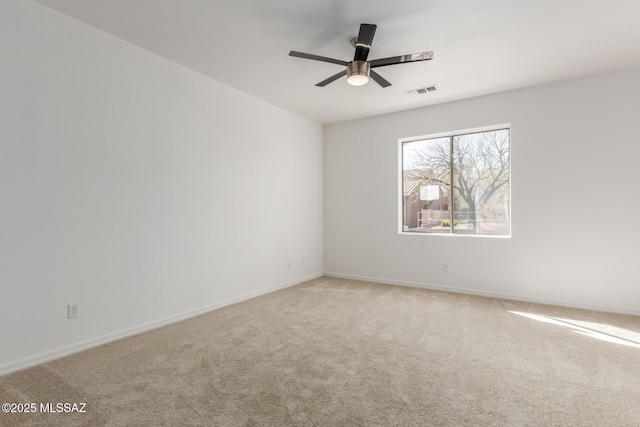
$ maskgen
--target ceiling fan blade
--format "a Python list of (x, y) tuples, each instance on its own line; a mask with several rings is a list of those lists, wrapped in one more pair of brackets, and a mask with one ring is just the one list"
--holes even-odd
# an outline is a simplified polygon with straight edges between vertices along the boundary
[(294, 51), (290, 51), (289, 56), (296, 57), (324, 62), (332, 63), (345, 66), (349, 63), (348, 62), (336, 59), (321, 56), (310, 54)]
[(391, 86), (391, 83), (389, 82), (376, 72), (372, 70), (370, 70), (370, 77), (379, 84), (382, 88), (387, 88), (385, 87)]
[(361, 24), (360, 29), (358, 36), (356, 40), (356, 50), (354, 58), (355, 61), (366, 61), (368, 56), (369, 51), (374, 37), (377, 26), (372, 24)]
[(361, 44), (367, 46), (365, 47), (370, 47), (372, 43), (375, 33), (377, 26), (373, 24), (365, 24), (361, 24), (359, 33), (357, 39), (357, 44)]
[(370, 67), (373, 68), (404, 63), (411, 62), (415, 62), (433, 59), (433, 51), (425, 52), (404, 55), (393, 57), (378, 59), (370, 61)]
[(323, 87), (332, 82), (346, 75), (348, 71), (344, 70), (340, 72), (316, 84), (315, 86), (322, 87)]

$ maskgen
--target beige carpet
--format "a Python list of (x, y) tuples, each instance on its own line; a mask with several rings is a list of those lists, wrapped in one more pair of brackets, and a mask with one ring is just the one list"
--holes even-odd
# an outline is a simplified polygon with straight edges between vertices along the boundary
[(87, 402), (86, 413), (0, 414), (0, 426), (11, 426), (375, 426), (640, 426), (640, 317), (609, 314), (324, 277), (159, 329), (0, 378), (0, 402)]

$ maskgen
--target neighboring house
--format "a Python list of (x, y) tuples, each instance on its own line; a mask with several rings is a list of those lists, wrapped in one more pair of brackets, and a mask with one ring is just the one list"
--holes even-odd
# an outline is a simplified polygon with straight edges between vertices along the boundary
[[(441, 220), (445, 218), (449, 218), (449, 198), (446, 194), (445, 189), (435, 180), (433, 172), (427, 169), (403, 170), (403, 223), (405, 229), (424, 228), (439, 225)], [(433, 196), (433, 191), (428, 191), (427, 187), (437, 187), (437, 196)]]

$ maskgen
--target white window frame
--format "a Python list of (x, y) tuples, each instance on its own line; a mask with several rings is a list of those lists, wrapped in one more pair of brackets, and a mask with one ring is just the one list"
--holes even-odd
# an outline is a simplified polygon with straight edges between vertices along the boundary
[[(398, 167), (398, 185), (397, 189), (398, 193), (396, 198), (398, 205), (398, 234), (405, 236), (429, 236), (465, 238), (465, 237), (476, 238), (488, 238), (509, 239), (513, 236), (512, 203), (512, 183), (511, 174), (513, 162), (512, 137), (512, 128), (510, 123), (495, 125), (471, 128), (403, 138), (398, 139), (397, 153)], [(448, 233), (438, 233), (412, 232), (404, 231), (403, 188), (403, 144), (423, 140), (458, 136), (475, 133), (503, 130), (509, 129), (509, 234), (505, 235), (488, 234)], [(455, 210), (452, 210), (452, 218)]]

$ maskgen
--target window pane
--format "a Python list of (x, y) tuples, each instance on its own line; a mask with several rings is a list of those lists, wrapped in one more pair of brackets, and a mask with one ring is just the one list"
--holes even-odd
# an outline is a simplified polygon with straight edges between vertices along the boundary
[(449, 137), (403, 143), (402, 147), (403, 167), (402, 185), (403, 189), (403, 231), (431, 233), (450, 233), (450, 229), (447, 223), (450, 217), (450, 146)]
[(454, 215), (457, 222), (454, 228), (454, 233), (510, 235), (510, 191), (509, 182), (510, 172), (509, 129), (461, 135), (453, 137), (453, 161)]

